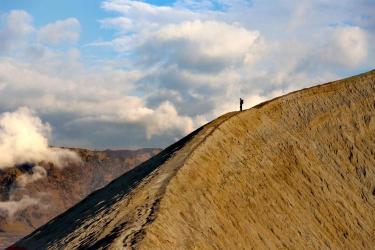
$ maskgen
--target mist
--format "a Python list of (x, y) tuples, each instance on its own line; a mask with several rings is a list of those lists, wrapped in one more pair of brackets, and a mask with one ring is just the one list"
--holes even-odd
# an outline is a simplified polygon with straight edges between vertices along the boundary
[(58, 167), (62, 167), (69, 163), (76, 162), (80, 160), (77, 154), (67, 149), (55, 148), (50, 147), (48, 143), (48, 138), (52, 131), (51, 126), (47, 123), (43, 123), (40, 118), (35, 115), (30, 109), (23, 107), (13, 112), (7, 112), (0, 115), (0, 150), (1, 154), (0, 161), (0, 169), (12, 168), (17, 165), (25, 163), (33, 163), (37, 164), (42, 161), (52, 163)]
[(40, 118), (36, 116), (34, 112), (24, 106), (13, 112), (7, 112), (0, 115), (0, 170), (5, 170), (11, 168), (15, 168), (26, 163), (32, 167), (17, 177), (15, 183), (10, 190), (10, 196), (8, 200), (0, 201), (0, 212), (5, 213), (6, 216), (13, 217), (15, 213), (28, 207), (33, 205), (40, 206), (40, 199), (26, 195), (19, 198), (14, 197), (13, 194), (18, 188), (27, 188), (26, 186), (31, 183), (39, 180), (47, 176), (47, 171), (39, 163), (43, 162), (52, 163), (58, 168), (62, 168), (66, 165), (72, 163), (80, 163), (80, 158), (76, 153), (67, 149), (57, 148), (49, 146), (48, 139), (52, 131), (51, 126), (47, 123), (43, 123)]
[(31, 173), (25, 173), (17, 177), (17, 185), (20, 187), (25, 187), (30, 183), (34, 182), (47, 176), (47, 172), (43, 167), (36, 165), (31, 169)]
[(5, 212), (7, 216), (12, 217), (16, 212), (24, 209), (30, 206), (34, 205), (38, 205), (39, 201), (39, 199), (36, 199), (31, 197), (27, 195), (25, 195), (19, 200), (12, 200), (1, 202), (0, 203), (0, 212), (3, 211)]

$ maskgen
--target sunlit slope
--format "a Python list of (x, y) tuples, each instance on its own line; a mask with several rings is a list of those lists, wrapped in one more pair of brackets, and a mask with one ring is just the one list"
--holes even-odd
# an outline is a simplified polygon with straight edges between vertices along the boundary
[(100, 190), (17, 244), (32, 249), (39, 249), (47, 247), (72, 249), (82, 247), (122, 249), (132, 247), (142, 249), (220, 249), (283, 248), (303, 249), (307, 248), (372, 249), (375, 243), (375, 71), (366, 74), (292, 93), (243, 112), (233, 112), (217, 119), (175, 144), (147, 162)]
[(182, 248), (213, 249), (286, 248), (303, 249), (307, 247), (320, 249), (322, 248), (349, 249), (361, 248), (374, 249), (375, 243), (375, 74), (372, 72), (365, 75), (294, 93), (271, 102), (238, 114), (225, 122), (185, 161), (184, 166), (171, 181), (161, 203), (157, 217), (148, 229), (145, 238), (139, 246), (146, 249), (155, 246), (166, 249), (177, 246)]

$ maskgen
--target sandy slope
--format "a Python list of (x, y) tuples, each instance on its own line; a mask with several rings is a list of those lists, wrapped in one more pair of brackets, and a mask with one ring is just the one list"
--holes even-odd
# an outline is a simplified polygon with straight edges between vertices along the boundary
[(92, 194), (74, 207), (17, 243), (29, 249), (124, 248), (155, 249), (247, 249), (256, 248), (329, 249), (371, 249), (375, 243), (375, 71), (359, 76), (289, 94), (240, 113), (236, 112), (226, 114), (194, 132), (135, 169), (120, 177), (104, 188)]

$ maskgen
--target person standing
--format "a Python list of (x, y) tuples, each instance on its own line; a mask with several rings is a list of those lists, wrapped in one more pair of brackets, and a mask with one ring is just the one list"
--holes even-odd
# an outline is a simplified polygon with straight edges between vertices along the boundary
[(244, 100), (241, 98), (240, 99), (240, 111), (244, 110), (243, 109)]

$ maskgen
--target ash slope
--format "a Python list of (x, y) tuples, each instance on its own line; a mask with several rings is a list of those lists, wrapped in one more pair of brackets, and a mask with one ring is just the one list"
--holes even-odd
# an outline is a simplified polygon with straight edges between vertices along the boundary
[(125, 174), (17, 243), (29, 249), (126, 248), (153, 249), (225, 249), (276, 248), (313, 249), (330, 248), (369, 249), (375, 245), (375, 83), (375, 70), (365, 74), (289, 94), (240, 113), (234, 112), (224, 115), (194, 132), (135, 169)]

